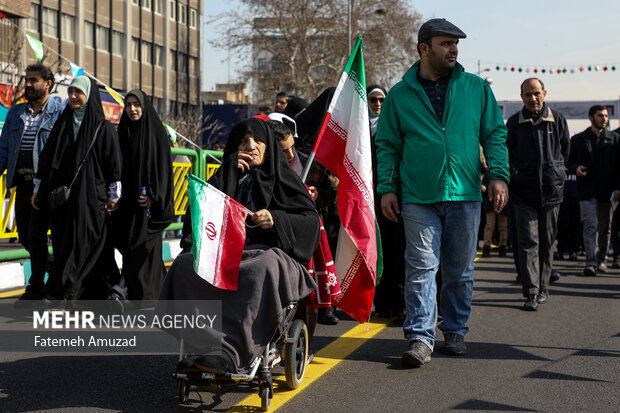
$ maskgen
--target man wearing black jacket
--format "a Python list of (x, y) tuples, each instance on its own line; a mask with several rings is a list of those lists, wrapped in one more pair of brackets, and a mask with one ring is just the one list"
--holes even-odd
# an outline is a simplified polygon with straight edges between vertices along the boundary
[(521, 97), (524, 103), (524, 108), (509, 118), (506, 125), (508, 130), (507, 143), (511, 175), (510, 182), (510, 198), (513, 202), (518, 240), (517, 248), (523, 287), (523, 293), (526, 298), (524, 310), (534, 311), (547, 300), (549, 282), (552, 269), (553, 251), (557, 230), (557, 220), (560, 204), (563, 198), (563, 188), (565, 179), (564, 164), (568, 156), (570, 139), (566, 120), (561, 113), (551, 110), (544, 102), (547, 93), (542, 82), (535, 78), (525, 79), (521, 86)]
[[(596, 276), (596, 271), (607, 272), (606, 258), (609, 241), (612, 211), (610, 199), (620, 200), (620, 135), (605, 129), (608, 121), (608, 111), (604, 106), (596, 105), (589, 108), (589, 119), (592, 125), (581, 133), (575, 135), (572, 139), (570, 155), (567, 164), (569, 170), (577, 175), (577, 197), (580, 203), (581, 219), (583, 230), (583, 239), (586, 256), (586, 265), (584, 271), (585, 276)], [(596, 252), (597, 242), (597, 230), (598, 232), (598, 253)]]

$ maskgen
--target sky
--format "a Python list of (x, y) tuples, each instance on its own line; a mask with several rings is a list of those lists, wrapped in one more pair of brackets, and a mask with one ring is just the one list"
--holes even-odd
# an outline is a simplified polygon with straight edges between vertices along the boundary
[[(524, 78), (536, 76), (544, 80), (548, 101), (577, 101), (620, 100), (620, 0), (601, 0), (592, 2), (581, 0), (522, 0), (518, 1), (484, 0), (411, 0), (410, 4), (423, 16), (423, 21), (437, 16), (446, 18), (465, 32), (468, 37), (460, 41), (458, 59), (468, 72), (477, 73), (479, 61), (483, 76), (492, 78), (492, 87), (497, 100), (519, 100), (519, 87)], [(204, 25), (202, 90), (214, 90), (216, 83), (234, 82), (237, 76), (234, 59), (227, 63), (228, 51), (216, 49), (209, 45), (209, 39), (218, 36), (216, 27), (208, 22), (210, 16), (239, 7), (237, 1), (205, 0)], [(557, 74), (555, 70), (567, 68), (567, 74)], [(539, 70), (538, 74), (533, 73), (534, 68)], [(544, 68), (548, 73), (539, 73)]]

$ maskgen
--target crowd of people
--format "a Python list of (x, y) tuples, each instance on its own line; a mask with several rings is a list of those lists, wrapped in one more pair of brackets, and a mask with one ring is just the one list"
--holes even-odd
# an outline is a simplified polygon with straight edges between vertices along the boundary
[[(219, 349), (198, 347), (201, 355), (190, 362), (207, 372), (247, 372), (254, 356), (262, 352), (286, 302), (301, 301), (300, 316), (306, 320), (311, 338), (317, 322), (336, 324), (331, 301), (341, 294), (331, 259), (335, 255), (339, 222), (336, 204), (338, 179), (314, 161), (305, 182), (300, 179), (335, 89), (330, 87), (312, 102), (281, 92), (276, 95), (274, 111), (262, 106), (258, 115), (234, 126), (225, 145), (223, 164), (208, 182), (254, 212), (248, 219), (246, 242), (241, 262), (238, 292), (223, 291), (212, 286), (195, 274), (189, 252), (193, 243), (189, 211), (185, 218), (181, 253), (167, 273), (161, 260), (161, 234), (173, 218), (172, 172), (168, 136), (147, 95), (137, 89), (128, 93), (118, 131), (105, 119), (95, 81), (86, 77), (75, 77), (68, 88), (69, 103), (64, 109), (48, 98), (54, 79), (50, 69), (37, 63), (26, 68), (26, 102), (11, 109), (0, 139), (0, 169), (17, 192), (17, 222), (21, 241), (32, 256), (32, 276), (19, 305), (35, 300), (112, 299), (123, 309), (127, 302), (151, 302), (157, 299), (220, 299), (225, 305), (223, 331), (214, 336)], [(444, 339), (443, 353), (458, 356), (468, 352), (465, 342), (472, 303), (474, 262), (479, 245), (479, 228), (483, 234), (482, 257), (489, 257), (496, 230), (499, 256), (512, 249), (518, 281), (522, 282), (525, 311), (534, 311), (549, 300), (550, 284), (559, 278), (553, 267), (554, 257), (576, 260), (582, 248), (585, 257), (584, 276), (607, 272), (608, 246), (613, 247), (614, 268), (620, 265), (620, 215), (613, 206), (620, 200), (620, 135), (608, 130), (608, 109), (596, 104), (589, 111), (590, 128), (571, 137), (564, 115), (545, 104), (546, 89), (540, 78), (525, 78), (519, 90), (524, 107), (504, 122), (490, 86), (478, 76), (467, 73), (457, 61), (459, 40), (468, 36), (446, 19), (433, 18), (419, 27), (417, 48), (420, 58), (388, 92), (382, 85), (369, 85), (366, 91), (372, 149), (376, 215), (383, 244), (384, 271), (373, 298), (378, 317), (398, 317), (408, 343), (401, 364), (416, 368), (429, 362), (435, 346), (437, 320)], [(46, 232), (51, 226), (54, 258), (48, 258)], [(123, 255), (122, 274), (113, 260), (114, 247)], [(46, 267), (51, 277), (43, 283)]]

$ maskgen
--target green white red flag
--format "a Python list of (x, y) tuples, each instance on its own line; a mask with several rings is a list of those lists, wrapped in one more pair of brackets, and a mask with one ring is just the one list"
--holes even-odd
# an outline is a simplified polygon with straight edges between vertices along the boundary
[(377, 247), (378, 235), (374, 206), (372, 175), (372, 159), (365, 77), (361, 37), (359, 37), (352, 51), (334, 94), (313, 149), (314, 157), (339, 178), (337, 201), (341, 225), (335, 263), (343, 295), (334, 299), (334, 304), (360, 322), (365, 322), (370, 316), (376, 281), (381, 272), (382, 261), (381, 249)]
[(193, 235), (193, 244), (191, 252), (194, 258), (194, 269), (199, 276), (216, 287), (229, 290), (236, 290), (238, 285), (238, 276), (240, 263), (246, 236), (245, 223), (247, 212), (246, 208), (225, 194), (190, 173), (188, 177), (188, 194), (190, 205)]

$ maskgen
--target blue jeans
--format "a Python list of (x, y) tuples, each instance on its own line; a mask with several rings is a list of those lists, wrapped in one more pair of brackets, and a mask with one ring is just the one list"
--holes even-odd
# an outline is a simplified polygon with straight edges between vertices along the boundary
[(440, 264), (442, 273), (442, 284), (440, 303), (443, 320), (439, 327), (443, 333), (456, 333), (464, 336), (469, 329), (466, 323), (470, 316), (473, 285), (474, 260), (476, 256), (481, 202), (441, 202), (433, 204), (405, 204), (402, 209), (407, 245), (405, 255), (406, 269), (405, 296), (407, 316), (403, 326), (405, 336), (409, 341), (420, 340), (433, 349), (437, 316), (436, 291), (437, 287), (435, 279)]

